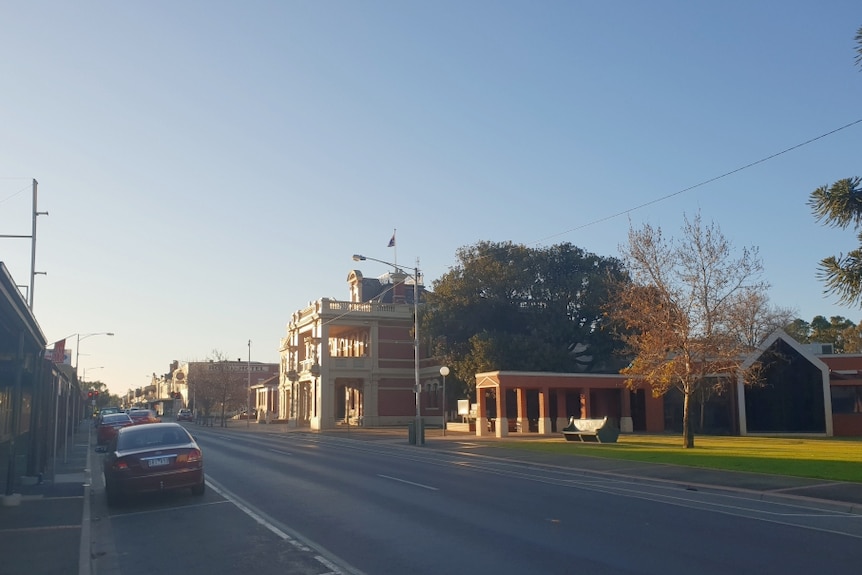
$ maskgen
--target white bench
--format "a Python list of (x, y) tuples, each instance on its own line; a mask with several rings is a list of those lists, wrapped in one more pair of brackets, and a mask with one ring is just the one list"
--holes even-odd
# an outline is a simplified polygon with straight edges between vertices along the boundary
[(616, 442), (619, 435), (619, 430), (606, 416), (600, 419), (578, 419), (572, 416), (567, 427), (562, 430), (563, 435), (567, 441), (578, 441), (585, 442), (589, 441), (603, 443), (611, 443)]

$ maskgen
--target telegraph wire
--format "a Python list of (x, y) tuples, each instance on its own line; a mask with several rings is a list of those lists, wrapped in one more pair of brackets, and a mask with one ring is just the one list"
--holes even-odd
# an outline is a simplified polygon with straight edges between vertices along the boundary
[(532, 242), (531, 245), (543, 243), (547, 240), (568, 234), (615, 218), (680, 195), (753, 167), (832, 135), (846, 129), (862, 123), (862, 118), (854, 121), (832, 130), (755, 161), (675, 192), (654, 199), (638, 205), (586, 223)]

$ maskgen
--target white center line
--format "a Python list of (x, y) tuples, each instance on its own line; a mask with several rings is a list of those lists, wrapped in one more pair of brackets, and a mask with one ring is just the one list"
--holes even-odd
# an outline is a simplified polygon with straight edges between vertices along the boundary
[(438, 488), (406, 480), (398, 478), (380, 474), (378, 474), (379, 477), (384, 478), (403, 483), (430, 490), (439, 490)]

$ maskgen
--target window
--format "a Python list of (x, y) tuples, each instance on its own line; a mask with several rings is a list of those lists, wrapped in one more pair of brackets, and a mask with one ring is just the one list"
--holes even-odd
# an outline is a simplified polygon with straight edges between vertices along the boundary
[(836, 386), (831, 388), (832, 402), (832, 410), (834, 414), (862, 413), (862, 386)]

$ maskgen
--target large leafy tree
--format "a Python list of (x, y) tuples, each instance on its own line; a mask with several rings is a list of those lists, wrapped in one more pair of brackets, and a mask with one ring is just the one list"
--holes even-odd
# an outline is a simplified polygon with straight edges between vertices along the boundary
[(798, 318), (792, 321), (785, 331), (798, 341), (802, 343), (832, 344), (835, 353), (857, 353), (862, 352), (862, 328), (843, 316), (831, 316), (828, 320), (825, 316), (819, 315), (814, 317), (810, 323)]
[(422, 316), (424, 336), (434, 342), (436, 355), (451, 367), (454, 381), (461, 384), (467, 393), (473, 396), (473, 373), (495, 370), (543, 371), (548, 372), (617, 371), (619, 359), (613, 352), (621, 346), (604, 327), (602, 306), (606, 300), (611, 277), (622, 282), (621, 263), (616, 259), (597, 256), (567, 243), (544, 248), (532, 248), (507, 242), (499, 243), (481, 242), (458, 250), (458, 263), (434, 283)]
[(694, 447), (694, 441), (690, 419), (692, 399), (708, 385), (737, 373), (752, 345), (751, 326), (763, 325), (764, 294), (768, 286), (759, 277), (763, 269), (756, 248), (745, 248), (737, 255), (716, 224), (704, 225), (699, 215), (692, 219), (686, 218), (681, 239), (676, 241), (665, 238), (660, 229), (646, 224), (641, 230), (630, 229), (628, 245), (620, 248), (632, 282), (619, 284), (606, 308), (608, 314), (621, 329), (621, 334), (635, 358), (622, 372), (630, 376), (629, 386), (648, 385), (656, 398), (675, 388), (683, 394), (683, 447)]
[[(834, 227), (845, 229), (852, 225), (858, 232), (857, 238), (860, 246), (846, 253), (824, 258), (820, 263), (818, 275), (825, 285), (825, 293), (837, 296), (839, 303), (854, 305), (862, 305), (862, 229), (862, 178), (852, 177), (839, 180), (830, 186), (819, 187), (810, 194), (808, 204), (818, 221)], [(856, 64), (862, 67), (862, 26), (855, 36), (857, 46)]]

